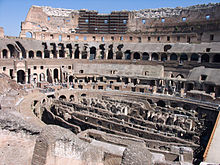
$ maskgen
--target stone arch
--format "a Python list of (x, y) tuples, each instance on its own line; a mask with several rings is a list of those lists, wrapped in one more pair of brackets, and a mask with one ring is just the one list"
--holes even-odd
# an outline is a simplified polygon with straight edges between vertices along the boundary
[(58, 81), (58, 69), (56, 67), (53, 72), (54, 81), (56, 82), (56, 78)]
[(73, 76), (69, 76), (69, 83), (73, 83), (73, 78), (74, 80)]
[(40, 73), (39, 78), (39, 80), (40, 82), (45, 81), (45, 74), (44, 73)]
[(19, 54), (17, 50), (16, 50), (14, 45), (10, 44), (7, 45), (7, 46), (9, 50), (10, 54), (10, 58), (14, 58), (18, 57)]
[(122, 51), (117, 51), (116, 54), (116, 59), (122, 59), (123, 57), (123, 55)]
[(30, 50), (28, 53), (28, 58), (34, 58), (34, 51)]
[(22, 58), (26, 58), (26, 51), (22, 44), (18, 41), (16, 41), (17, 46), (20, 48), (22, 54)]
[(89, 59), (92, 60), (96, 58), (96, 47), (91, 47), (90, 50), (90, 55)]
[(64, 58), (65, 57), (65, 53), (64, 50), (59, 50), (59, 58)]
[(180, 57), (180, 62), (187, 61), (188, 59), (188, 58), (187, 54), (183, 53), (182, 53)]
[(47, 77), (47, 81), (50, 83), (52, 83), (51, 70), (47, 69), (46, 72)]
[(8, 58), (8, 50), (7, 49), (4, 49), (2, 50), (3, 58)]
[(26, 37), (27, 38), (33, 38), (33, 36), (31, 32), (27, 32), (25, 33)]
[(136, 52), (135, 51), (133, 59), (137, 59), (135, 60), (140, 59), (140, 53)]
[(157, 102), (157, 106), (164, 107), (165, 107), (166, 103), (162, 100), (160, 100)]
[(82, 92), (81, 97), (86, 97), (87, 96), (84, 92), (83, 94)]
[(215, 54), (213, 57), (213, 61), (212, 62), (216, 63), (220, 63), (220, 54)]
[(170, 60), (172, 61), (176, 61), (178, 58), (176, 54), (174, 53), (173, 52), (170, 56)]
[(41, 51), (37, 51), (36, 54), (37, 59), (38, 58), (42, 58), (42, 52)]
[(159, 57), (157, 53), (153, 53), (152, 56), (152, 61), (158, 61)]
[(79, 59), (79, 55), (80, 53), (78, 44), (74, 45), (76, 46), (76, 49), (74, 53), (74, 59)]
[(207, 62), (211, 61), (210, 60), (210, 58), (208, 54), (203, 54), (201, 57), (201, 61), (202, 63)]
[(75, 99), (74, 95), (70, 95), (69, 100), (71, 102), (75, 101)]
[(25, 84), (25, 72), (22, 70), (18, 70), (17, 73), (17, 83)]
[(32, 78), (34, 83), (37, 83), (38, 81), (38, 77), (37, 73), (34, 73)]
[(113, 59), (113, 54), (114, 56), (113, 51), (113, 45), (110, 45), (109, 48), (108, 52), (108, 56), (107, 59)]
[(199, 55), (197, 53), (193, 53), (191, 56), (191, 59), (189, 60), (194, 61), (198, 61), (199, 59)]
[(67, 99), (65, 95), (60, 95), (59, 98), (59, 100), (64, 101), (68, 100)]
[(161, 61), (167, 61), (167, 54), (165, 53), (164, 52), (161, 56)]
[(145, 52), (142, 54), (142, 60), (149, 60), (149, 54)]
[(183, 78), (185, 77), (181, 74), (179, 74), (175, 77), (178, 78)]
[(131, 51), (130, 50), (126, 50), (124, 54), (125, 54), (125, 60), (130, 60), (131, 58)]

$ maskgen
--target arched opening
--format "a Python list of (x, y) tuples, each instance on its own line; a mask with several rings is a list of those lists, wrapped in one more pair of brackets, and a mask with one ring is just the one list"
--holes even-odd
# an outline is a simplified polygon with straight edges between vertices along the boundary
[(145, 52), (142, 54), (142, 60), (149, 60), (149, 54)]
[(220, 63), (220, 54), (215, 54), (213, 58), (213, 62), (218, 63)]
[(59, 50), (59, 58), (64, 58), (65, 56), (65, 54), (63, 50)]
[(3, 54), (3, 58), (8, 58), (8, 52), (5, 48), (2, 52)]
[(135, 52), (134, 55), (134, 59), (140, 59), (140, 54), (137, 52)]
[(194, 52), (191, 56), (191, 61), (198, 61), (199, 57), (199, 55), (195, 53)]
[(34, 83), (37, 83), (38, 81), (38, 77), (37, 73), (34, 73), (32, 78)]
[(170, 56), (170, 60), (172, 61), (176, 61), (177, 59), (177, 55), (174, 53), (173, 52)]
[(28, 56), (30, 58), (34, 58), (34, 52), (33, 51), (29, 51)]
[(120, 51), (117, 51), (116, 54), (116, 59), (122, 59), (123, 55), (124, 54)]
[(167, 54), (163, 53), (161, 56), (161, 61), (167, 61)]
[(207, 54), (203, 54), (201, 57), (201, 61), (202, 63), (209, 62), (210, 58), (209, 60), (209, 55)]
[(32, 38), (33, 37), (31, 32), (26, 32), (26, 38)]
[(16, 41), (17, 46), (18, 46), (21, 51), (22, 54), (22, 58), (26, 58), (26, 51), (22, 44), (18, 41)]
[(181, 54), (180, 58), (180, 62), (187, 61), (188, 59), (188, 58), (187, 54), (183, 53), (184, 54)]
[(164, 101), (160, 100), (157, 102), (157, 106), (164, 107), (166, 106), (164, 105), (166, 105)]
[(37, 51), (36, 56), (38, 58), (42, 58), (42, 52), (41, 51)]
[(75, 100), (74, 95), (70, 95), (69, 100), (71, 102), (73, 102)]
[(95, 47), (91, 47), (90, 50), (90, 55), (89, 60), (92, 60), (96, 58), (96, 48)]
[(69, 83), (73, 83), (73, 76), (69, 76)]
[(125, 53), (125, 60), (130, 60), (131, 58), (131, 51), (130, 50), (126, 50)]
[(108, 58), (106, 59), (113, 59), (113, 45), (110, 45), (109, 48), (108, 54)]
[(7, 45), (7, 46), (9, 50), (10, 54), (10, 58), (14, 58), (19, 57), (19, 54), (17, 50), (15, 49), (14, 45), (10, 44)]
[(46, 72), (47, 77), (47, 81), (50, 83), (52, 83), (51, 70), (47, 69)]
[(53, 74), (55, 83), (57, 80), (58, 82), (58, 69), (54, 69), (54, 73)]
[(45, 75), (46, 74), (42, 73), (40, 75), (40, 81), (39, 79), (40, 82), (45, 81)]
[(82, 59), (87, 59), (87, 51), (83, 50), (85, 51), (82, 51)]
[(86, 97), (86, 94), (84, 93), (80, 95), (82, 96), (80, 97)]
[(66, 96), (65, 95), (61, 95), (60, 97), (59, 95), (59, 100), (64, 101), (66, 101)]
[(153, 53), (152, 56), (152, 61), (158, 61), (159, 57), (158, 59), (158, 54), (157, 53)]
[(178, 78), (183, 78), (185, 77), (181, 74), (179, 74), (175, 77)]
[(25, 72), (23, 70), (19, 70), (18, 72), (17, 70), (17, 83), (25, 84)]
[(74, 53), (74, 59), (79, 59), (79, 55), (80, 53), (78, 45), (76, 45), (76, 49)]

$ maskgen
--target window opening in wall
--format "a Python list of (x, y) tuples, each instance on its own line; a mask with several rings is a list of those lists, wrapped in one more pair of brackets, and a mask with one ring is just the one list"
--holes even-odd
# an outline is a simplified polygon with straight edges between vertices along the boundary
[(210, 34), (210, 41), (213, 41), (214, 39), (214, 35), (212, 34)]
[(33, 69), (36, 70), (37, 68), (37, 66), (34, 66)]
[(180, 36), (177, 36), (177, 41), (180, 41)]
[(6, 67), (3, 67), (3, 71), (6, 71)]
[(209, 20), (210, 19), (210, 15), (206, 15), (206, 20)]
[(114, 36), (111, 36), (111, 40), (114, 41)]
[(211, 48), (206, 48), (206, 52), (210, 52), (211, 50)]
[(96, 39), (96, 37), (94, 35), (93, 38), (94, 42)]
[(141, 43), (142, 42), (141, 37), (138, 37), (138, 42)]
[(145, 24), (146, 24), (146, 20), (144, 19), (142, 19), (142, 23)]
[(186, 17), (182, 17), (182, 21), (185, 22), (186, 21)]
[(151, 41), (151, 37), (148, 37), (148, 41)]
[[(13, 79), (13, 69), (10, 69), (10, 78)], [(28, 71), (30, 70), (29, 68)]]
[(203, 81), (207, 79), (207, 75), (201, 75), (200, 79)]
[(41, 66), (40, 65), (40, 69), (43, 69), (45, 67)]
[(108, 20), (104, 20), (104, 23), (107, 24), (108, 22)]
[(85, 23), (88, 23), (90, 21), (87, 19), (86, 18)]
[(26, 32), (26, 38), (32, 38), (32, 33), (30, 32)]
[(188, 36), (187, 37), (187, 43), (190, 43), (191, 42), (191, 38)]
[(127, 24), (127, 20), (123, 20), (123, 24)]
[(160, 41), (160, 36), (158, 36), (157, 39), (157, 41)]
[(78, 40), (80, 38), (77, 36), (75, 36), (75, 40)]
[(71, 69), (71, 66), (68, 66), (68, 69)]
[(87, 39), (86, 35), (85, 37), (84, 35), (84, 41), (88, 40)]
[(170, 41), (170, 36), (167, 36), (167, 41)]
[(104, 41), (104, 37), (101, 37), (101, 41), (105, 42)]
[(119, 90), (119, 87), (117, 86), (115, 86), (115, 90)]
[(121, 35), (120, 40), (123, 41), (123, 36), (122, 37)]
[(66, 22), (70, 22), (70, 20), (66, 20)]
[(51, 18), (48, 16), (47, 19), (49, 22)]
[(53, 39), (55, 37), (52, 35), (50, 35), (50, 39)]
[(133, 39), (133, 37), (128, 38), (130, 39), (131, 42)]
[(84, 71), (82, 70), (80, 70), (79, 73), (84, 73)]
[(161, 21), (163, 24), (165, 22), (165, 18), (162, 18)]
[(70, 35), (67, 35), (67, 39), (70, 40)]
[(59, 41), (62, 41), (62, 37), (63, 36), (59, 35)]

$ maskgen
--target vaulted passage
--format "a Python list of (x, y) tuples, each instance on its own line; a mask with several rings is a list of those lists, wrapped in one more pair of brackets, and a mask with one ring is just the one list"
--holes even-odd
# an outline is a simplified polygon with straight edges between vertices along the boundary
[(180, 58), (180, 62), (187, 61), (188, 59), (188, 58), (187, 54), (183, 53), (184, 54), (181, 54)]
[(17, 70), (17, 83), (25, 84), (25, 72), (23, 70), (19, 70), (18, 72)]
[(130, 50), (126, 50), (125, 53), (125, 58), (126, 60), (130, 60), (131, 58), (131, 51)]
[(149, 60), (149, 54), (145, 52), (144, 52), (142, 56), (142, 60)]
[(89, 59), (92, 60), (96, 58), (96, 48), (95, 47), (91, 47), (90, 50), (90, 55)]
[(159, 57), (157, 53), (153, 53), (152, 56), (152, 61), (158, 61)]
[(42, 58), (42, 52), (41, 51), (37, 51), (36, 57), (38, 58)]
[(30, 58), (34, 58), (34, 52), (33, 51), (29, 51), (28, 54), (29, 59)]
[(220, 63), (220, 54), (215, 54), (213, 58), (213, 62), (216, 63)]
[(161, 56), (161, 61), (167, 61), (167, 56), (164, 52)]
[(113, 59), (113, 45), (110, 45), (109, 48), (110, 48), (108, 52), (108, 59)]
[(2, 52), (3, 54), (3, 58), (8, 58), (8, 52), (5, 48)]
[(173, 52), (170, 56), (170, 60), (175, 61), (177, 60), (177, 55), (174, 53)]
[(207, 54), (203, 54), (201, 57), (201, 61), (202, 63), (207, 62), (211, 61), (209, 59), (209, 55)]
[(58, 69), (54, 69), (54, 74), (53, 72), (54, 80), (58, 80)]
[(134, 59), (140, 59), (140, 54), (137, 52), (135, 52), (134, 55)]
[(191, 61), (198, 61), (199, 57), (198, 54), (194, 53), (191, 55)]

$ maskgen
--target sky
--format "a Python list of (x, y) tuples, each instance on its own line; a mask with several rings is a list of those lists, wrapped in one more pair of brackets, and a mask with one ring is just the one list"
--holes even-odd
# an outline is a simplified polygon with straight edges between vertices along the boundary
[(219, 3), (220, 0), (0, 0), (0, 27), (4, 28), (5, 35), (12, 36), (19, 36), (21, 22), (24, 21), (29, 9), (32, 5), (45, 6), (50, 6), (56, 8), (77, 9), (75, 10), (82, 9), (96, 10), (100, 13), (109, 13), (114, 10), (121, 10), (125, 9), (130, 10), (136, 10), (152, 8), (171, 7), (175, 7), (179, 6), (184, 7), (198, 4)]

